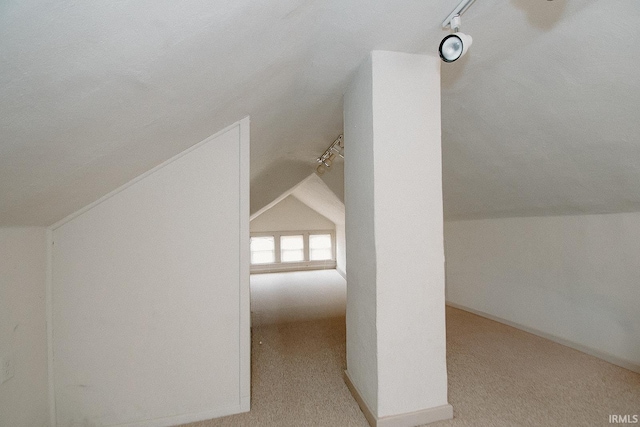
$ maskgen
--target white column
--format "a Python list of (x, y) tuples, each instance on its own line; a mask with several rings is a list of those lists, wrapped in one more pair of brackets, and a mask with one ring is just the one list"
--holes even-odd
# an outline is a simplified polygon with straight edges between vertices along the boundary
[(443, 229), (441, 166), (440, 61), (437, 57), (376, 51), (361, 67), (345, 95), (344, 104), (345, 164), (345, 190), (348, 284), (347, 313), (347, 380), (373, 425), (413, 426), (453, 417), (447, 399)]

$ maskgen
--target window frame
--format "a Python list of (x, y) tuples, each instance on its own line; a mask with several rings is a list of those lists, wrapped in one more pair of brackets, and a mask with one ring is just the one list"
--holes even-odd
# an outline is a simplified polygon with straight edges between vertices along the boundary
[[(268, 265), (273, 264), (272, 262), (262, 263), (253, 263), (253, 253), (254, 253), (251, 249), (252, 242), (250, 238), (249, 246), (250, 252), (249, 261), (250, 259), (250, 265)], [(276, 249), (276, 240), (274, 236), (268, 235), (264, 235), (266, 236), (251, 236), (252, 238), (255, 237), (272, 237), (274, 241), (273, 242), (273, 253), (274, 263), (277, 258)]]
[[(278, 237), (280, 245), (280, 263), (284, 263), (291, 264), (297, 262), (303, 262), (309, 259), (306, 255), (307, 251), (306, 244), (308, 237), (303, 234), (282, 234)], [(282, 261), (283, 256), (282, 239), (284, 237), (302, 237), (302, 260), (290, 261)]]
[[(324, 269), (336, 269), (336, 255), (335, 230), (324, 230), (293, 230), (265, 232), (250, 232), (250, 237), (256, 237), (273, 236), (275, 245), (275, 262), (263, 264), (251, 264), (251, 273), (262, 273), (292, 271), (298, 271)], [(296, 262), (281, 262), (281, 251), (280, 236), (293, 236), (295, 235), (303, 235), (303, 244), (304, 260)], [(332, 260), (327, 260), (311, 261), (309, 251), (309, 235), (320, 235), (328, 233), (331, 237), (331, 244)]]
[(330, 243), (330, 250), (331, 252), (329, 260), (336, 260), (335, 245), (335, 241), (333, 235), (330, 233), (314, 232), (310, 232), (307, 238), (307, 247), (306, 245), (307, 253), (307, 259), (310, 261), (327, 261), (326, 259), (318, 260), (312, 260), (311, 257), (312, 248), (311, 247), (311, 236), (322, 236), (329, 235)]

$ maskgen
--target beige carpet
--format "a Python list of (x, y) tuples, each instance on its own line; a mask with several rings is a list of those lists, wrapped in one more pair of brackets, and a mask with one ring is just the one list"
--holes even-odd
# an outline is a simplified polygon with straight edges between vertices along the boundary
[(609, 414), (640, 414), (640, 375), (548, 340), (461, 310), (447, 307), (447, 357), (449, 378), (449, 402), (454, 406), (454, 420), (433, 424), (439, 426), (609, 426)]
[(345, 368), (345, 318), (341, 317), (304, 322), (254, 327), (252, 334), (252, 406), (250, 412), (203, 422), (189, 424), (190, 427), (239, 426), (369, 426), (343, 381), (342, 374)]
[[(457, 309), (447, 308), (449, 399), (454, 408), (454, 419), (433, 424), (441, 426), (609, 426), (609, 414), (640, 414), (640, 375), (563, 346), (516, 329)], [(252, 339), (252, 410), (248, 413), (191, 424), (190, 427), (240, 426), (367, 426), (366, 420), (344, 384), (342, 376), (345, 368), (345, 334), (344, 317), (307, 322), (254, 327)]]

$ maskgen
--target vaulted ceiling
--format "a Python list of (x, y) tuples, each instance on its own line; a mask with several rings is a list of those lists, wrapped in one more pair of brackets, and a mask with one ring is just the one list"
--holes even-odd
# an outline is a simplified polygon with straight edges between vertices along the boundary
[[(0, 3), (0, 225), (49, 225), (246, 115), (251, 115), (251, 147), (252, 211), (256, 211), (309, 175), (315, 166), (315, 159), (342, 131), (342, 94), (356, 68), (373, 49), (436, 54), (439, 41), (446, 33), (439, 24), (459, 0), (383, 0), (177, 1), (124, 0), (108, 2), (9, 0)], [(477, 0), (463, 16), (461, 29), (475, 37), (472, 49), (458, 62), (442, 66), (443, 178), (446, 218), (460, 218), (640, 211), (640, 74), (640, 6), (636, 0)], [(339, 167), (322, 177), (340, 197), (342, 175)]]

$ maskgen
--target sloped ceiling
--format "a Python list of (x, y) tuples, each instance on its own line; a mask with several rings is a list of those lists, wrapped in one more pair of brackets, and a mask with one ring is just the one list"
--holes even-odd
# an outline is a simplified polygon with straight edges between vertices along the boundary
[(345, 221), (345, 207), (342, 199), (336, 195), (334, 191), (314, 172), (309, 175), (301, 181), (278, 196), (269, 203), (263, 206), (259, 209), (251, 213), (250, 219), (253, 220), (278, 204), (288, 196), (292, 196), (321, 215), (338, 225), (344, 225)]
[(330, 220), (335, 224), (340, 225), (344, 225), (345, 221), (345, 208), (344, 204), (320, 178), (316, 174), (312, 174), (293, 190), (291, 194), (306, 205)]
[(251, 215), (252, 221), (269, 211), (290, 196), (337, 225), (344, 225), (345, 221), (345, 205), (317, 174), (313, 173), (295, 186), (286, 191), (270, 203)]
[[(251, 156), (252, 206), (264, 205), (312, 173), (315, 159), (342, 131), (342, 94), (356, 68), (373, 49), (435, 54), (440, 39), (446, 34), (439, 25), (459, 0), (364, 1), (360, 0), (205, 1), (201, 0), (88, 2), (29, 0), (0, 2), (0, 225), (49, 225), (244, 116), (251, 115)], [(474, 46), (462, 60), (442, 67), (442, 101), (445, 216), (451, 218), (608, 212), (640, 210), (639, 79), (640, 6), (636, 0), (477, 0), (463, 17), (463, 30), (474, 36)], [(337, 170), (327, 181), (336, 194), (341, 194)]]
[(443, 174), (445, 218), (465, 218), (619, 212), (640, 210), (640, 75), (640, 3), (632, 1), (552, 1), (512, 0), (508, 2), (487, 2), (478, 0), (463, 17), (463, 29), (474, 35), (474, 46), (456, 67), (442, 67)]

